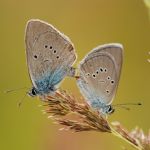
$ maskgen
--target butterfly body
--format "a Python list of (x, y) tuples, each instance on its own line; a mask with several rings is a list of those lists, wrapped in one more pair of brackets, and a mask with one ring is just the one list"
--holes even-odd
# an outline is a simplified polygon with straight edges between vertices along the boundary
[(121, 70), (122, 62), (122, 50), (123, 48), (121, 44), (117, 44), (111, 43), (113, 44), (106, 44), (98, 47), (94, 49), (88, 54), (85, 57), (80, 63), (79, 67), (80, 75), (79, 79), (77, 80), (77, 84), (81, 92), (87, 101), (89, 105), (93, 107), (94, 109), (98, 110), (104, 114), (112, 113), (114, 110), (111, 105), (112, 102), (118, 85)]
[(40, 20), (33, 19), (29, 21), (28, 20), (26, 31), (25, 41), (26, 43), (26, 51), (28, 68), (31, 81), (32, 81), (33, 87), (29, 92), (29, 95), (32, 96), (40, 95), (41, 96), (51, 94), (53, 94), (57, 89), (62, 80), (67, 76), (73, 76), (76, 74), (69, 70), (73, 70), (72, 66), (76, 59), (76, 55), (73, 44), (72, 43), (68, 37), (61, 33), (55, 28), (51, 25), (47, 23)]

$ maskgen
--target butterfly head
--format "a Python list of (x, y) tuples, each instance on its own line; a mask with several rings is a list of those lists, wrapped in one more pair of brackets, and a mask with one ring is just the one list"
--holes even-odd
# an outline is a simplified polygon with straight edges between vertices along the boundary
[(105, 106), (102, 111), (102, 113), (106, 114), (110, 114), (114, 113), (115, 109), (110, 105), (106, 106)]
[(37, 96), (37, 92), (38, 93), (36, 89), (36, 88), (33, 87), (29, 92), (28, 90), (28, 95), (32, 97), (33, 97)]
[(43, 88), (38, 88), (32, 87), (32, 89), (28, 91), (28, 93), (27, 94), (32, 97), (34, 97), (38, 95), (41, 96), (47, 94), (54, 94), (54, 93), (57, 89), (57, 87), (55, 86), (52, 86), (44, 88), (42, 87)]

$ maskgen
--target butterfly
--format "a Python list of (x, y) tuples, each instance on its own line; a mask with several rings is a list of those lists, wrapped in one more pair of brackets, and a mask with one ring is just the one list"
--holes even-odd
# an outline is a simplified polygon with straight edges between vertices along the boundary
[(93, 108), (99, 111), (103, 114), (110, 114), (115, 111), (111, 104), (115, 95), (119, 81), (121, 70), (123, 58), (123, 46), (120, 44), (116, 43), (112, 43), (110, 44), (106, 44), (99, 46), (95, 48), (85, 56), (83, 60), (79, 63), (79, 77), (77, 81), (77, 84), (79, 88), (81, 93), (87, 101), (88, 104)]
[(77, 56), (76, 55), (74, 47), (72, 43), (68, 37), (63, 34), (54, 27), (52, 25), (40, 20), (34, 19), (27, 21), (27, 23), (25, 36), (26, 52), (27, 64), (30, 78), (32, 82), (33, 88), (27, 93), (31, 96), (38, 96), (36, 95), (42, 96), (52, 94), (57, 90), (62, 80), (67, 76), (72, 76), (72, 78), (75, 74), (75, 69), (71, 66), (73, 65), (75, 61)]

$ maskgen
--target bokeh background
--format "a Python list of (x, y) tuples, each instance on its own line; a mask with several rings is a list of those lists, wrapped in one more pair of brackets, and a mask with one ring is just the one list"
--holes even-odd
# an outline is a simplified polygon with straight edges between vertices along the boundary
[[(136, 126), (142, 127), (145, 133), (146, 133), (150, 127), (150, 121), (149, 117), (150, 111), (150, 63), (146, 60), (150, 57), (148, 53), (150, 50), (150, 21), (147, 8), (142, 0), (72, 0), (15, 0), (0, 0), (0, 91), (24, 87), (31, 87), (31, 83), (27, 71), (25, 51), (24, 34), (26, 23), (29, 19), (36, 18), (49, 22), (70, 37), (74, 44), (78, 55), (78, 59), (75, 65), (77, 67), (78, 63), (84, 56), (88, 52), (93, 48), (100, 44), (114, 42), (118, 42), (124, 44), (124, 60), (120, 82), (117, 93), (113, 104), (132, 102), (140, 102), (144, 105), (140, 107), (131, 107), (130, 111), (123, 110), (118, 108), (114, 114), (109, 117), (109, 121), (119, 121), (130, 130), (131, 129)], [(17, 107), (17, 103), (24, 95), (27, 90), (20, 90), (7, 94), (0, 92), (0, 149), (3, 150), (73, 150), (98, 150), (102, 149), (107, 150), (119, 150), (125, 147), (128, 149), (132, 149), (128, 144), (108, 134), (93, 132), (73, 133), (69, 131), (60, 131), (58, 130), (61, 126), (53, 124), (51, 120), (41, 113), (42, 108), (37, 106), (42, 103), (36, 98), (26, 97), (24, 102), (20, 109)], [(77, 98), (81, 96), (77, 87), (74, 79), (66, 78), (61, 87), (73, 93)]]

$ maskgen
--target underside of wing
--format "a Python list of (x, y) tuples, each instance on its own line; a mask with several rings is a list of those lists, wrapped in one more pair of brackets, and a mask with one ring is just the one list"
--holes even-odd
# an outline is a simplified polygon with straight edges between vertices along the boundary
[(116, 65), (117, 65), (117, 69), (118, 75), (120, 75), (123, 59), (123, 45), (119, 43), (108, 43), (110, 44), (106, 44), (100, 45), (95, 48), (89, 53), (88, 53), (86, 57), (90, 58), (91, 57), (98, 54), (99, 52), (103, 52), (106, 53), (106, 52), (111, 55), (114, 60)]
[(66, 76), (68, 69), (72, 66), (76, 59), (76, 55), (74, 47), (72, 43), (68, 37), (61, 33), (55, 28), (51, 25), (45, 22), (38, 20), (31, 20), (27, 23), (25, 39), (26, 45), (26, 51), (28, 68), (31, 79), (34, 86), (38, 88), (43, 87), (47, 88), (50, 84), (54, 84), (53, 85), (57, 84)]
[(82, 94), (88, 99), (90, 98), (89, 102), (90, 101), (99, 101), (108, 105), (112, 102), (113, 98), (115, 95), (119, 80), (121, 70), (122, 62), (122, 49), (121, 45), (117, 44), (109, 44), (105, 45), (99, 46), (91, 51), (81, 62), (79, 68), (81, 78), (79, 80), (78, 84)]

